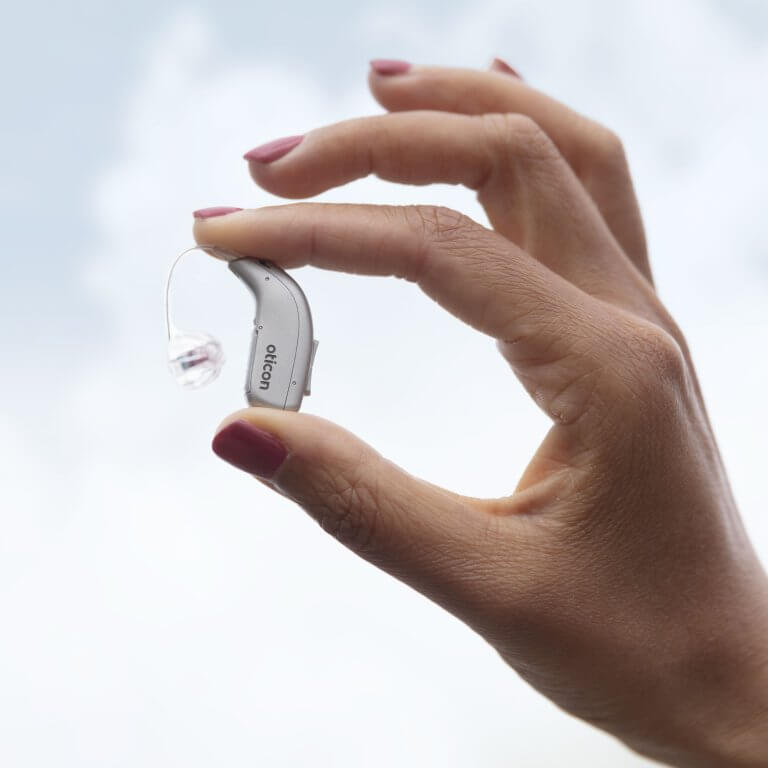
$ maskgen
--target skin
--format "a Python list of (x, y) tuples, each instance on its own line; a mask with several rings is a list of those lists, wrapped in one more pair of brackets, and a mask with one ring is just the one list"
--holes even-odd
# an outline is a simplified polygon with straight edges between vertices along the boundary
[(361, 556), (427, 595), (479, 632), (522, 677), (565, 711), (611, 733), (643, 755), (677, 766), (768, 766), (768, 581), (743, 529), (710, 426), (685, 339), (654, 291), (642, 223), (621, 142), (614, 134), (505, 72), (415, 67), (405, 74), (369, 76), (370, 90), (388, 112), (311, 130), (297, 148), (272, 163), (249, 162), (255, 183), (284, 198), (305, 198), (369, 174), (404, 184), (455, 183), (475, 189), (493, 229), (444, 207), (296, 203), (234, 213), (195, 221), (195, 239), (291, 267), (306, 265), (355, 273), (405, 277), (463, 322), (492, 337), (513, 371), (553, 425), (519, 481), (509, 477), (510, 496), (488, 500), (462, 496), (414, 477), (341, 428), (314, 415), (248, 408), (224, 420), (244, 419), (277, 437), (289, 456), (266, 484), (300, 504), (323, 528)]

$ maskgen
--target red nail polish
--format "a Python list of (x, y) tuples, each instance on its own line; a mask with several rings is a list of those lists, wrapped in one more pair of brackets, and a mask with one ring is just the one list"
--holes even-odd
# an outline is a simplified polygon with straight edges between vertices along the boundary
[(497, 57), (492, 60), (491, 69), (496, 71), (510, 75), (522, 80), (521, 75), (516, 70), (503, 60)]
[(375, 59), (370, 62), (371, 68), (378, 74), (388, 76), (406, 73), (411, 69), (412, 65), (410, 62), (400, 60), (384, 59)]
[(205, 219), (225, 215), (229, 213), (236, 212), (244, 209), (237, 207), (218, 206), (216, 207), (212, 207), (200, 209), (193, 212), (194, 218), (201, 219)]
[(264, 163), (270, 163), (284, 156), (299, 144), (300, 144), (304, 137), (303, 135), (295, 135), (282, 138), (272, 141), (248, 151), (243, 156), (246, 160)]
[(237, 420), (227, 425), (214, 436), (212, 443), (212, 449), (219, 457), (241, 470), (265, 478), (271, 478), (287, 457), (287, 449), (276, 437), (244, 420)]

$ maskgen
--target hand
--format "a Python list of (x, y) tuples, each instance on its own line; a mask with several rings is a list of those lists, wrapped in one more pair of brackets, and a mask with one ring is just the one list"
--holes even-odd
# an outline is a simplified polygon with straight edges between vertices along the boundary
[(497, 340), (499, 351), (553, 425), (511, 495), (497, 500), (465, 497), (415, 478), (342, 429), (312, 415), (250, 408), (227, 419), (213, 441), (218, 454), (294, 500), (343, 544), (444, 606), (480, 633), (523, 678), (563, 709), (609, 732), (643, 754), (680, 766), (768, 766), (768, 582), (739, 521), (684, 338), (654, 291), (640, 216), (621, 144), (613, 134), (504, 72), (401, 67), (395, 74), (370, 73), (370, 87), (389, 114), (346, 121), (251, 154), (250, 171), (257, 184), (281, 197), (304, 198), (371, 173), (398, 183), (460, 183), (476, 191), (494, 229), (489, 230), (456, 211), (440, 207), (291, 204), (196, 219), (195, 239), (292, 267), (306, 265), (366, 274), (403, 276), (461, 320)]

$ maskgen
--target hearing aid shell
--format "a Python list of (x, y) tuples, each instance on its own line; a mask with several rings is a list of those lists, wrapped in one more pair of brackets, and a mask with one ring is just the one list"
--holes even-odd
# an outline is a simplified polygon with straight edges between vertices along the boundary
[(312, 317), (306, 297), (297, 283), (281, 268), (270, 262), (251, 258), (213, 246), (201, 245), (181, 253), (172, 264), (166, 285), (166, 327), (169, 345), (169, 365), (178, 382), (188, 388), (196, 388), (214, 380), (223, 365), (224, 357), (218, 342), (207, 334), (181, 332), (172, 325), (170, 317), (170, 284), (175, 266), (184, 255), (194, 250), (201, 250), (228, 263), (229, 269), (249, 288), (255, 299), (256, 307), (245, 387), (246, 399), (250, 405), (298, 411), (304, 396), (311, 393), (311, 372), (318, 343), (313, 337)]
[(256, 308), (245, 390), (247, 400), (251, 406), (264, 406), (298, 411), (304, 395), (311, 395), (311, 373), (318, 342), (313, 339), (312, 318), (307, 300), (299, 285), (283, 270), (270, 262), (240, 257), (231, 259), (228, 266), (255, 295)]

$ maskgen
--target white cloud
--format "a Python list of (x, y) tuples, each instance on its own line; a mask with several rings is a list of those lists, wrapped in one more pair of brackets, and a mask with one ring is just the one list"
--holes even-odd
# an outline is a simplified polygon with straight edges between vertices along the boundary
[[(217, 263), (190, 263), (180, 286), (191, 293), (178, 309), (226, 341), (229, 363), (219, 382), (195, 395), (178, 391), (164, 368), (161, 297), (163, 276), (172, 256), (190, 244), (190, 210), (209, 204), (260, 205), (271, 201), (250, 180), (238, 156), (261, 141), (375, 109), (361, 79), (354, 91), (334, 93), (301, 63), (288, 72), (259, 59), (234, 60), (203, 17), (183, 13), (159, 38), (124, 111), (121, 153), (94, 184), (93, 211), (103, 242), (84, 267), (84, 282), (102, 304), (113, 335), (108, 356), (82, 362), (66, 409), (51, 427), (69, 448), (61, 466), (20, 456), (19, 419), (11, 414), (0, 458), (17, 469), (6, 488), (18, 511), (3, 545), (1, 602), (8, 629), (0, 638), (0, 754), (7, 765), (304, 765), (311, 756), (313, 765), (557, 765), (642, 765), (609, 738), (565, 717), (508, 671), (482, 642), (436, 607), (334, 545), (292, 505), (213, 459), (207, 446), (213, 426), (240, 404), (251, 305), (238, 284)], [(768, 368), (754, 346), (765, 333), (766, 271), (756, 257), (767, 249), (760, 216), (765, 194), (767, 108), (749, 95), (765, 92), (765, 54), (742, 48), (709, 6), (686, 1), (666, 7), (667, 20), (651, 17), (640, 0), (620, 6), (594, 0), (585, 4), (527, 2), (475, 5), (454, 16), (371, 8), (352, 21), (377, 52), (390, 42), (422, 61), (483, 63), (494, 53), (506, 54), (539, 82), (624, 132), (638, 171), (663, 293), (686, 317), (739, 497), (765, 556), (768, 531), (757, 515), (767, 499), (760, 477)], [(308, 410), (333, 417), (418, 474), (465, 492), (488, 495), (508, 492), (546, 425), (520, 392), (490, 343), (452, 320), (407, 284), (302, 270), (298, 275), (313, 307), (320, 346)], [(450, 188), (402, 189), (366, 179), (323, 198), (371, 202), (440, 201), (482, 217), (470, 194)], [(398, 358), (414, 381), (394, 382), (387, 361)], [(464, 358), (476, 364), (471, 378), (464, 375)]]

